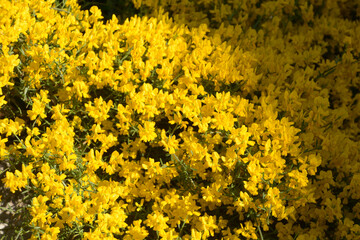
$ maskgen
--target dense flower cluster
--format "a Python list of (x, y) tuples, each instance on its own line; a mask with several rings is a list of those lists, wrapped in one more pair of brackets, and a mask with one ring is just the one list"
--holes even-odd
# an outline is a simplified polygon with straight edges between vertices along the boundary
[(120, 24), (115, 16), (104, 24), (99, 8), (82, 11), (75, 0), (69, 0), (59, 5), (53, 0), (2, 0), (0, 4), (0, 145), (0, 159), (9, 165), (1, 180), (12, 192), (23, 191), (31, 199), (24, 213), (27, 217), (24, 223), (32, 233), (32, 239), (299, 239), (358, 239), (360, 235), (360, 74), (360, 23), (360, 5), (347, 0), (249, 1), (215, 1), (133, 0), (135, 7), (143, 9), (149, 15), (142, 17), (135, 16)]

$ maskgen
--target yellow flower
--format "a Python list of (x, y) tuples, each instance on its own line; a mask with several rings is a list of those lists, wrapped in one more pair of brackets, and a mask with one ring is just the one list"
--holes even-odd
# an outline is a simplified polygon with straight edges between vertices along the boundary
[(27, 112), (30, 119), (30, 120), (34, 120), (39, 116), (42, 118), (46, 118), (45, 109), (46, 104), (50, 102), (50, 101), (47, 97), (48, 91), (40, 90), (40, 94), (36, 94), (36, 97), (33, 97), (32, 100), (33, 104), (32, 105), (32, 110), (28, 110)]
[(319, 156), (312, 154), (308, 156), (309, 166), (307, 169), (307, 170), (309, 173), (309, 175), (314, 175), (316, 174), (317, 168), (318, 167), (320, 166), (322, 161), (320, 156)]
[(212, 120), (213, 125), (212, 128), (217, 128), (215, 129), (229, 131), (233, 128), (235, 120), (232, 113), (228, 113), (222, 112), (218, 113), (216, 112), (214, 113), (214, 117)]
[(160, 143), (164, 146), (166, 151), (170, 153), (168, 154), (175, 154), (175, 151), (179, 148), (178, 143), (179, 145), (179, 140), (176, 139), (176, 136), (171, 136), (167, 137), (165, 131), (166, 130), (162, 130), (161, 135), (161, 139), (162, 139)]
[(290, 179), (289, 187), (292, 188), (304, 187), (308, 185), (308, 180), (306, 172), (303, 171), (301, 172), (297, 170), (293, 170), (287, 175), (291, 178)]
[(219, 228), (216, 223), (216, 216), (212, 216), (205, 213), (205, 215), (200, 217), (199, 216), (199, 221), (197, 225), (197, 228), (201, 231), (202, 235), (202, 239), (206, 239), (210, 237), (211, 235), (213, 238), (214, 234), (214, 230), (215, 231)]
[(146, 121), (143, 128), (140, 124), (139, 129), (140, 140), (145, 142), (149, 142), (153, 140), (157, 137), (157, 134), (155, 132), (155, 122)]
[(49, 199), (48, 197), (41, 195), (37, 197), (34, 197), (32, 201), (32, 205), (30, 209), (30, 214), (31, 214), (33, 218), (32, 217), (31, 223), (33, 223), (40, 227), (44, 229), (47, 224), (49, 224), (49, 222), (48, 220), (51, 215), (52, 214), (47, 211), (48, 207), (46, 203)]
[(156, 231), (158, 231), (160, 235), (164, 235), (165, 233), (169, 227), (166, 222), (170, 219), (168, 217), (164, 217), (164, 215), (160, 212), (154, 211), (156, 212), (153, 212), (147, 216), (147, 220), (143, 222), (151, 228), (152, 228)]
[(126, 235), (124, 236), (124, 240), (141, 240), (145, 239), (148, 235), (149, 234), (145, 228), (146, 227), (141, 227), (142, 220), (137, 220), (132, 223), (134, 224), (130, 226), (126, 232)]
[(88, 95), (89, 87), (84, 81), (80, 81), (78, 80), (73, 83), (73, 92), (77, 93), (76, 94), (77, 99), (80, 100), (83, 98), (88, 98), (90, 97), (89, 93)]
[(173, 240), (178, 239), (178, 233), (177, 235), (176, 230), (172, 229), (169, 229), (169, 230), (165, 232), (166, 231), (161, 231), (159, 234), (161, 238), (161, 239), (168, 240)]
[(14, 121), (10, 119), (6, 129), (7, 131), (6, 135), (7, 137), (13, 134), (17, 135), (18, 134), (20, 133), (23, 128), (25, 122), (23, 121), (25, 120), (16, 117)]
[[(1, 107), (7, 103), (7, 101), (3, 99), (5, 99), (5, 96), (1, 96), (3, 97), (0, 97), (0, 110), (1, 108)], [(1, 89), (1, 88), (0, 87), (0, 89)]]
[(31, 170), (32, 170), (33, 166), (31, 164), (27, 166), (26, 167), (23, 163), (22, 167), (22, 171), (16, 170), (15, 169), (15, 174), (8, 171), (6, 173), (6, 177), (3, 179), (2, 180), (5, 184), (6, 187), (10, 188), (10, 191), (14, 193), (15, 191), (24, 187), (28, 184), (28, 180), (30, 177), (30, 179), (35, 177)]
[(85, 107), (88, 112), (89, 116), (90, 116), (94, 119), (96, 123), (100, 123), (104, 121), (109, 118), (108, 112), (113, 105), (113, 101), (111, 100), (110, 99), (108, 103), (105, 102), (101, 96), (99, 97), (101, 98), (96, 98), (94, 101), (94, 107), (91, 102), (87, 102), (89, 103), (85, 104)]
[(251, 221), (246, 221), (245, 223), (245, 227), (242, 223), (241, 226), (241, 228), (235, 231), (236, 233), (236, 234), (240, 235), (240, 234), (244, 237), (248, 239), (258, 239), (257, 235), (256, 234), (256, 229)]
[(58, 239), (57, 238), (57, 237), (60, 232), (60, 228), (58, 227), (52, 227), (48, 226), (47, 228), (46, 226), (45, 232), (41, 237), (41, 239), (48, 240)]

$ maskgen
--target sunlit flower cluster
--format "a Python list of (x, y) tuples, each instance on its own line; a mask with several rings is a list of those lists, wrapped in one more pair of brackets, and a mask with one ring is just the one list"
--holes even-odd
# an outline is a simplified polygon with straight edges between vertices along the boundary
[(120, 24), (115, 16), (104, 23), (100, 9), (81, 10), (75, 0), (68, 0), (61, 4), (52, 0), (2, 0), (0, 6), (0, 160), (10, 166), (1, 174), (2, 183), (13, 192), (24, 192), (23, 223), (35, 239), (308, 239), (359, 239), (360, 235), (360, 40), (360, 5), (349, 0), (247, 1), (217, 1), (133, 0), (134, 6), (147, 11), (147, 16), (134, 16)]

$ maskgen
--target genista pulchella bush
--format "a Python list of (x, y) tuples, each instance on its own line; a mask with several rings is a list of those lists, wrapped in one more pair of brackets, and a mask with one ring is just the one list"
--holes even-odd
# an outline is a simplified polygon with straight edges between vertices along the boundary
[(133, 1), (135, 7), (147, 12), (147, 16), (135, 16), (120, 24), (115, 16), (104, 24), (101, 11), (96, 7), (84, 12), (74, 0), (58, 4), (54, 1), (2, 0), (0, 4), (0, 145), (0, 159), (9, 166), (1, 173), (2, 182), (13, 194), (23, 193), (25, 206), (17, 212), (22, 222), (10, 231), (20, 235), (30, 234), (32, 239), (296, 239), (360, 239), (360, 147), (360, 65), (359, 61), (360, 43), (359, 5), (349, 1), (244, 1)]

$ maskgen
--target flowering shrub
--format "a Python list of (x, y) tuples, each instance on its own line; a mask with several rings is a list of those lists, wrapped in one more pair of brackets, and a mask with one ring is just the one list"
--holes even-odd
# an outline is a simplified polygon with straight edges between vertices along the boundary
[(145, 1), (133, 0), (135, 7), (147, 12), (148, 16), (135, 16), (120, 24), (115, 16), (104, 24), (98, 7), (83, 12), (74, 0), (59, 4), (54, 1), (6, 0), (0, 2), (0, 54), (1, 160), (9, 165), (2, 174), (2, 183), (13, 192), (24, 193), (23, 223), (18, 232), (31, 232), (31, 239), (296, 239), (358, 239), (360, 235), (360, 161), (360, 77), (359, 6), (350, 1), (198, 1)]

